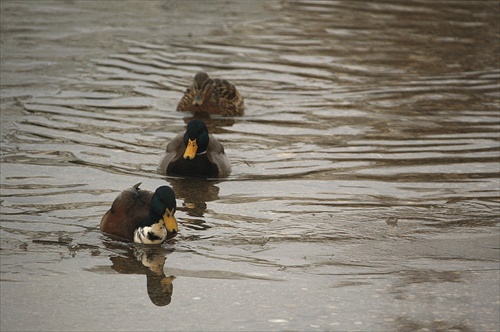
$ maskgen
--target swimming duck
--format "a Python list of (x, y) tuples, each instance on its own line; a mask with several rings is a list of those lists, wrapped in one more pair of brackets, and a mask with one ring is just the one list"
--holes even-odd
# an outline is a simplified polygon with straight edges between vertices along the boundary
[(204, 72), (198, 72), (195, 76), (192, 85), (187, 88), (182, 98), (177, 107), (177, 111), (196, 112), (207, 112), (213, 114), (218, 114), (228, 116), (239, 116), (243, 115), (244, 109), (244, 100), (234, 85), (224, 79), (210, 78), (208, 74)]
[(136, 243), (153, 244), (159, 244), (168, 239), (175, 237), (178, 231), (178, 225), (174, 215), (176, 210), (176, 201), (175, 194), (171, 188), (167, 186), (162, 186), (156, 189), (155, 193), (145, 190), (139, 189), (141, 182), (128, 189), (120, 193), (114, 201), (110, 209), (104, 215), (100, 223), (100, 231), (120, 240), (131, 241)]
[(188, 123), (186, 132), (178, 135), (167, 145), (165, 153), (161, 159), (157, 170), (162, 174), (171, 175), (205, 177), (225, 177), (229, 175), (231, 170), (229, 159), (225, 153), (222, 144), (212, 135), (208, 133), (208, 129), (203, 121), (198, 119), (193, 119)]

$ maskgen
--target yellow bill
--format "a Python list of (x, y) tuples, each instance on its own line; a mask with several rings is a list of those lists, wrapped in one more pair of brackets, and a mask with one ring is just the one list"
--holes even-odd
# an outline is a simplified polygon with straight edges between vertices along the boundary
[(188, 144), (186, 148), (185, 152), (183, 156), (184, 159), (189, 159), (193, 160), (195, 157), (198, 147), (195, 138), (194, 140), (188, 139)]
[(175, 234), (178, 232), (178, 224), (175, 217), (173, 213), (173, 211), (169, 211), (167, 210), (163, 216), (163, 220), (165, 224), (165, 226), (168, 232)]

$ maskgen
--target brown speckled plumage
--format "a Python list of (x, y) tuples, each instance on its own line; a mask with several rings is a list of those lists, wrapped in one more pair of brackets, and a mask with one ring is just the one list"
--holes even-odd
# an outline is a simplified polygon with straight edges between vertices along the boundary
[(188, 112), (205, 112), (213, 114), (218, 114), (226, 116), (239, 116), (244, 114), (244, 100), (234, 85), (225, 79), (212, 79), (204, 72), (200, 72), (195, 75), (192, 85), (186, 89), (185, 93), (177, 107), (177, 111)]

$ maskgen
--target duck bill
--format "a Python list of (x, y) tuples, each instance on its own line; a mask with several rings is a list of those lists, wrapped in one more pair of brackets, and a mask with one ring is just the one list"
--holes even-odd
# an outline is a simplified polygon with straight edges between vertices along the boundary
[(178, 233), (178, 224), (174, 215), (169, 213), (165, 213), (163, 216), (163, 220), (166, 228), (169, 233), (176, 234)]
[(202, 92), (200, 91), (194, 96), (193, 101), (193, 105), (196, 106), (201, 106), (203, 103), (203, 99)]
[(185, 159), (189, 159), (193, 160), (194, 159), (197, 152), (198, 147), (195, 138), (194, 140), (188, 139), (188, 145), (184, 153), (183, 158)]

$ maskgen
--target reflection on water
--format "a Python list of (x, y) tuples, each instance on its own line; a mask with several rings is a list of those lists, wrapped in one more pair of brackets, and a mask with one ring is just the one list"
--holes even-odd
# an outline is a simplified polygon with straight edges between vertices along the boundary
[[(131, 274), (146, 275), (146, 282), (147, 292), (151, 302), (157, 306), (164, 306), (171, 303), (173, 291), (173, 282), (176, 276), (171, 276), (167, 277), (164, 272), (164, 268), (166, 256), (170, 252), (159, 246), (153, 246), (127, 245), (110, 242), (104, 242), (105, 248), (111, 252), (109, 258), (112, 264), (111, 269), (121, 274)], [(87, 270), (92, 272), (109, 273), (109, 266), (96, 266)]]
[(186, 214), (194, 218), (202, 218), (207, 208), (207, 202), (216, 201), (219, 197), (219, 187), (215, 184), (218, 182), (203, 179), (201, 178), (173, 178), (169, 178), (169, 182), (176, 194), (177, 199), (183, 199), (182, 208), (180, 206), (178, 210), (184, 210)]
[[(91, 261), (84, 272), (113, 268), (121, 273), (144, 273), (161, 303), (170, 303), (172, 282), (160, 266), (167, 253), (137, 259), (133, 248), (107, 250), (98, 229), (98, 221), (120, 190), (140, 181), (152, 188), (168, 182), (178, 197), (180, 233), (175, 242), (163, 246), (172, 249), (167, 269), (176, 276), (176, 298), (168, 307), (179, 319), (168, 321), (172, 329), (196, 330), (192, 317), (202, 317), (206, 327), (218, 330), (312, 330), (495, 329), (498, 325), (498, 291), (499, 133), (498, 3), (491, 1), (422, 2), (416, 1), (315, 1), (204, 3), (180, 2), (126, 2), (134, 17), (105, 14), (122, 12), (117, 3), (57, 2), (2, 2), (2, 98), (1, 195), (2, 287), (2, 312), (2, 330), (20, 326), (24, 313), (10, 311), (16, 286), (4, 280), (22, 281), (33, 276), (80, 272), (86, 254), (96, 261), (109, 253), (110, 262)], [(222, 181), (163, 177), (155, 171), (163, 150), (193, 116), (202, 117), (224, 146), (232, 164), (232, 175)], [(230, 118), (175, 112), (175, 108), (185, 88), (200, 69), (233, 82), (246, 100), (245, 116)], [(70, 238), (80, 245), (69, 256), (65, 245), (46, 245), (43, 241)], [(117, 327), (143, 329), (144, 325), (136, 326), (129, 320)], [(77, 265), (66, 268), (68, 257)], [(123, 300), (124, 312), (133, 305)], [(109, 313), (106, 308), (92, 316)]]

